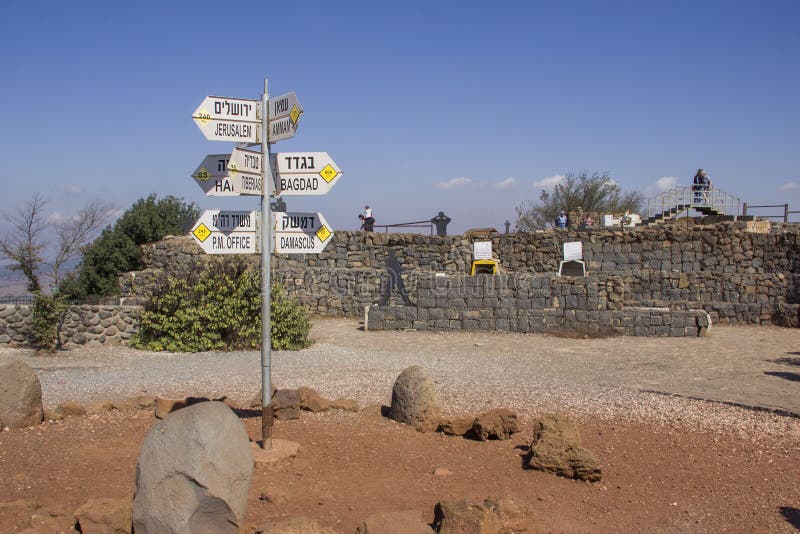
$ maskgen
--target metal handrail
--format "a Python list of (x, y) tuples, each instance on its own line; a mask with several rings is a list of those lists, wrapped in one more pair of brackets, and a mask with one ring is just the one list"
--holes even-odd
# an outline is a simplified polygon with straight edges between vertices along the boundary
[(383, 225), (374, 225), (373, 228), (384, 228), (385, 233), (389, 233), (389, 228), (430, 228), (430, 234), (433, 235), (434, 230), (434, 226), (433, 221), (427, 220), (425, 221), (416, 221), (412, 222), (391, 224)]
[(681, 211), (693, 208), (710, 208), (726, 215), (738, 216), (741, 211), (741, 202), (739, 198), (722, 190), (710, 186), (707, 190), (696, 190), (691, 187), (677, 187), (663, 192), (647, 200), (647, 218), (666, 213), (673, 209)]

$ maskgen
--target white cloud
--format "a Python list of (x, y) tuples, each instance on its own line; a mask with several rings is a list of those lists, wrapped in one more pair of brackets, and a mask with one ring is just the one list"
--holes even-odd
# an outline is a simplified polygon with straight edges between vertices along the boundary
[(537, 181), (533, 182), (533, 186), (539, 188), (550, 188), (558, 184), (562, 183), (565, 177), (564, 175), (555, 175), (553, 176), (547, 177)]
[(796, 182), (786, 182), (778, 189), (781, 191), (787, 191), (794, 190), (800, 188), (800, 184)]
[(645, 193), (648, 195), (655, 195), (674, 188), (678, 186), (678, 182), (679, 178), (672, 176), (665, 176), (657, 179), (654, 183), (650, 185), (645, 188)]
[(518, 184), (518, 180), (512, 177), (508, 177), (493, 186), (497, 189), (508, 189), (514, 187)]
[(472, 184), (473, 180), (469, 178), (465, 177), (457, 177), (445, 181), (439, 182), (434, 183), (434, 187), (445, 190), (468, 186)]
[(65, 187), (64, 191), (67, 196), (78, 196), (82, 194), (83, 192), (82, 188), (78, 186), (74, 185), (70, 185)]
[(77, 216), (76, 214), (71, 214), (65, 215), (57, 211), (50, 215), (47, 219), (48, 223), (57, 225), (69, 222), (75, 221)]

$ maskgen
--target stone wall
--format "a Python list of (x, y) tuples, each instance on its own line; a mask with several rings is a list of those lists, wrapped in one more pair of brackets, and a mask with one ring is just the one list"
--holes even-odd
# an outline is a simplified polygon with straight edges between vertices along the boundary
[(624, 290), (622, 278), (617, 276), (590, 278), (567, 278), (554, 275), (522, 275), (512, 278), (486, 275), (473, 276), (423, 276), (417, 281), (416, 290), (411, 296), (412, 305), (369, 306), (364, 316), (368, 330), (382, 330), (413, 328), (419, 330), (492, 330), (518, 332), (557, 333), (570, 335), (703, 336), (712, 322), (704, 310), (671, 310), (667, 308), (623, 307)]
[[(747, 232), (745, 223), (720, 223), (715, 225), (683, 227), (679, 225), (646, 227), (623, 231), (596, 230), (586, 231), (552, 231), (524, 234), (492, 234), (493, 251), (502, 271), (526, 273), (553, 273), (557, 271), (564, 241), (581, 241), (588, 273), (637, 273), (643, 270), (753, 274), (758, 273), (800, 273), (800, 226), (773, 224), (771, 232), (764, 234)], [(472, 262), (472, 242), (483, 239), (463, 236), (433, 236), (352, 232), (337, 232), (324, 251), (316, 255), (273, 255), (273, 265), (276, 270), (315, 268), (385, 268), (389, 249), (393, 251), (404, 270), (419, 270), (433, 272), (468, 273)], [(190, 237), (178, 237), (145, 246), (143, 259), (148, 268), (179, 274), (189, 272), (200, 264), (213, 264), (231, 260), (229, 256), (204, 254)], [(258, 255), (240, 257), (254, 265), (258, 265)]]
[[(564, 241), (582, 241), (589, 283), (621, 286), (623, 307), (665, 307), (675, 310), (705, 309), (715, 322), (726, 324), (779, 324), (797, 327), (800, 301), (800, 227), (793, 225), (773, 225), (768, 233), (748, 233), (745, 223), (721, 223), (707, 226), (671, 226), (618, 231), (553, 231), (529, 234), (495, 234), (492, 238), (494, 255), (500, 261), (500, 274), (517, 282), (530, 275), (546, 280), (554, 280)], [(351, 232), (338, 232), (322, 255), (273, 255), (273, 280), (281, 284), (316, 316), (363, 317), (365, 306), (379, 304), (388, 284), (387, 257), (391, 250), (402, 266), (402, 279), (410, 292), (416, 291), (416, 281), (439, 271), (453, 278), (468, 272), (472, 257), (472, 239), (464, 236), (432, 236)], [(259, 265), (259, 255), (235, 256), (205, 255), (190, 237), (170, 238), (143, 248), (147, 270), (124, 275), (119, 281), (124, 296), (147, 300), (153, 288), (171, 276), (186, 276), (205, 270)], [(575, 309), (584, 310), (581, 299)]]
[[(59, 335), (62, 345), (69, 346), (91, 344), (118, 343), (128, 339), (138, 331), (142, 307), (135, 306), (75, 305), (69, 307), (59, 328)], [(0, 304), (0, 345), (20, 346), (29, 344), (32, 338), (32, 306), (24, 305)]]

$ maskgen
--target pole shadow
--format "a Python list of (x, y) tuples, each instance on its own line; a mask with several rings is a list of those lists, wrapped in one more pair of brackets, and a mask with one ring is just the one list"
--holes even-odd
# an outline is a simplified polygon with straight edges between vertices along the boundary
[(782, 378), (791, 381), (800, 382), (800, 373), (785, 372), (779, 371), (765, 371), (764, 374), (771, 376)]

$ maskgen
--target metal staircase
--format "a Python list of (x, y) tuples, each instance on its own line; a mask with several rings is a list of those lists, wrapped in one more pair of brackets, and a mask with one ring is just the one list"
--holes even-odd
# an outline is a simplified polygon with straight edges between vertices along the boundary
[(678, 187), (664, 192), (647, 200), (646, 218), (642, 219), (642, 225), (655, 224), (674, 218), (693, 209), (705, 216), (716, 216), (724, 219), (728, 218), (732, 220), (739, 218), (741, 211), (741, 203), (740, 199), (724, 191), (711, 187), (705, 191), (693, 191), (691, 187)]

